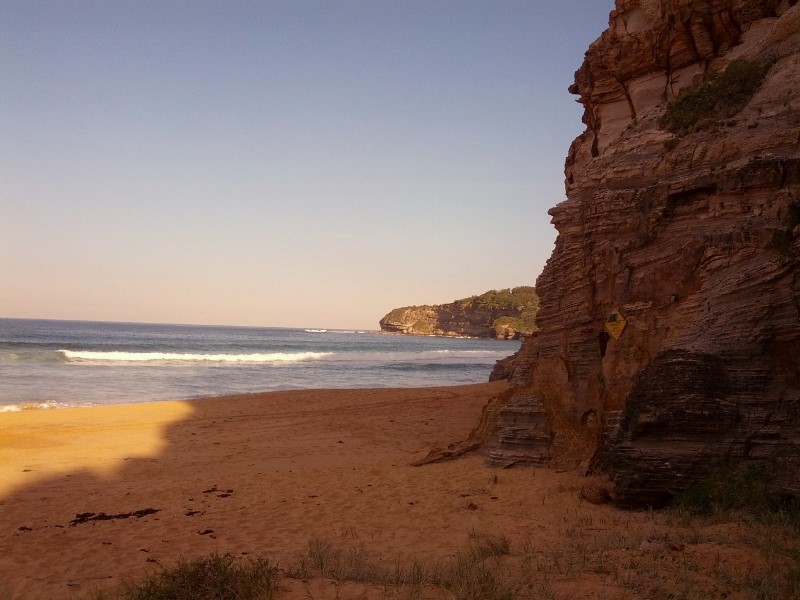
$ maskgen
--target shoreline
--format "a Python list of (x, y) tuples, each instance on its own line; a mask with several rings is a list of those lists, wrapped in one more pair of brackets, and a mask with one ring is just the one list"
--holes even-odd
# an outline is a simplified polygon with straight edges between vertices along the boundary
[(492, 382), (487, 380), (473, 383), (410, 386), (386, 387), (377, 386), (371, 387), (329, 387), (268, 390), (218, 395), (206, 395), (183, 398), (152, 399), (134, 400), (103, 404), (97, 403), (70, 404), (58, 402), (54, 400), (46, 401), (25, 400), (18, 402), (4, 401), (0, 403), (0, 419), (7, 414), (26, 413), (100, 408), (107, 407), (124, 407), (141, 405), (206, 401), (222, 401), (269, 395), (289, 395), (297, 393), (330, 393), (335, 394), (339, 393), (373, 391), (377, 392), (397, 390), (412, 390), (419, 391), (431, 389), (481, 386)]

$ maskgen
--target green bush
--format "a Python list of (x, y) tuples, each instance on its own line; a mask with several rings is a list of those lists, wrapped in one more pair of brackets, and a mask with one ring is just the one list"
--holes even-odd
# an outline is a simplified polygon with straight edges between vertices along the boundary
[(748, 61), (741, 58), (731, 62), (725, 70), (682, 92), (667, 108), (666, 112), (659, 121), (659, 126), (674, 133), (681, 134), (709, 128), (720, 124), (740, 111), (760, 87), (767, 72), (774, 61)]

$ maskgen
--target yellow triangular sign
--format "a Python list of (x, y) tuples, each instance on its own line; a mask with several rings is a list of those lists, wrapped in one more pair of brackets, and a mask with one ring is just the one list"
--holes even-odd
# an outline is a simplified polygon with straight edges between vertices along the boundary
[(627, 322), (618, 309), (614, 309), (605, 322), (605, 330), (616, 340), (618, 340), (626, 326)]

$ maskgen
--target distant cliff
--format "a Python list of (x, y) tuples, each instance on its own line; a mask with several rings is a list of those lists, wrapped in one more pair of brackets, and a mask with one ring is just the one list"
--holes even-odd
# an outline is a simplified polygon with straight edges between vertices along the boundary
[(566, 200), (549, 211), (559, 233), (555, 248), (536, 284), (541, 300), (537, 334), (525, 340), (515, 358), (498, 363), (494, 377), (508, 377), (516, 389), (499, 416), (487, 453), (494, 464), (578, 465), (609, 474), (615, 485), (613, 499), (623, 506), (660, 505), (687, 488), (717, 463), (730, 461), (766, 470), (775, 495), (800, 495), (800, 4), (784, 0), (617, 0), (608, 29), (589, 49), (571, 90), (584, 106), (585, 132), (572, 143), (566, 162)]
[(408, 306), (394, 309), (380, 320), (380, 329), (385, 332), (418, 335), (464, 336), (472, 337), (504, 339), (516, 339), (536, 331), (535, 318), (540, 304), (535, 288), (530, 286), (521, 286), (512, 289), (492, 290), (480, 295), (458, 300), (448, 304), (438, 305)]

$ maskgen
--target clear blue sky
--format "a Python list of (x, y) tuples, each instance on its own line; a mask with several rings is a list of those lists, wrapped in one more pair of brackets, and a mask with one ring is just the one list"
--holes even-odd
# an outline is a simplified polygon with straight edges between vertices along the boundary
[(564, 199), (563, 164), (571, 140), (582, 131), (581, 108), (567, 90), (589, 44), (606, 28), (612, 0), (285, 0), (279, 1), (3, 0), (0, 17), (0, 317), (15, 317), (374, 329), (385, 312), (402, 305), (447, 302), (491, 289), (533, 284), (552, 249), (555, 233), (546, 210)]

